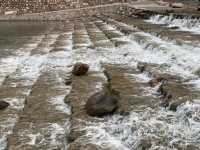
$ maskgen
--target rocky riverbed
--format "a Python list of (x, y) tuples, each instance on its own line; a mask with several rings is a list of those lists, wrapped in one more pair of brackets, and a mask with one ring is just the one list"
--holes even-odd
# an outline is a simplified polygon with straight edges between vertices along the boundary
[[(0, 101), (8, 102), (8, 106), (0, 111), (0, 150), (6, 149), (11, 150), (94, 150), (199, 150), (200, 144), (200, 73), (200, 24), (198, 15), (174, 13), (165, 13), (146, 11), (134, 13), (121, 7), (120, 11), (110, 14), (100, 14), (88, 17), (82, 17), (60, 22), (17, 22), (13, 23), (3, 22), (0, 25)], [(92, 95), (105, 89), (109, 83), (117, 96), (117, 107), (113, 107), (108, 115), (98, 116), (91, 116), (86, 108), (90, 103), (86, 106), (87, 101)], [(73, 70), (74, 65), (81, 62), (85, 64), (87, 70), (77, 67)], [(82, 73), (75, 74), (79, 68)], [(116, 103), (107, 103), (109, 106)]]

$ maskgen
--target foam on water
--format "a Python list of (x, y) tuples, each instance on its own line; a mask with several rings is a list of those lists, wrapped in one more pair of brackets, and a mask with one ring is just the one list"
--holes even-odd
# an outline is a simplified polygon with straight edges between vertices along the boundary
[[(155, 109), (147, 108), (141, 112), (136, 112), (132, 111), (129, 115), (125, 116), (117, 115), (106, 117), (95, 122), (85, 122), (86, 125), (79, 130), (86, 131), (86, 134), (79, 139), (83, 144), (94, 144), (103, 149), (122, 150), (142, 150), (146, 144), (150, 150), (172, 150), (185, 149), (194, 146), (197, 150), (200, 146), (199, 142), (200, 123), (199, 119), (200, 107), (200, 100), (193, 100), (192, 102), (188, 102), (179, 106), (177, 111), (175, 112), (160, 108)], [(119, 48), (97, 48), (96, 58), (101, 62), (114, 64), (127, 65), (130, 67), (136, 67), (138, 62), (145, 62), (160, 65), (166, 65), (165, 73), (175, 74), (187, 79), (196, 79), (191, 83), (200, 83), (198, 77), (193, 73), (199, 69), (200, 47), (184, 44), (180, 46), (173, 41), (165, 40), (153, 35), (139, 31), (137, 34), (147, 38), (149, 40), (140, 42), (134, 39), (134, 34), (127, 38), (128, 44)], [(146, 73), (133, 76), (142, 82), (146, 82), (151, 79)], [(153, 89), (147, 89), (149, 93), (145, 94), (156, 94), (158, 86)], [(148, 45), (151, 43), (156, 43), (156, 46)]]
[(184, 104), (179, 107), (177, 112), (173, 112), (162, 109), (154, 110), (150, 108), (146, 108), (143, 112), (131, 112), (130, 115), (126, 116), (115, 115), (110, 117), (104, 118), (103, 120), (96, 122), (87, 122), (85, 127), (82, 130), (86, 131), (86, 135), (79, 140), (83, 140), (84, 143), (92, 143), (102, 148), (110, 148), (113, 150), (137, 150), (142, 149), (145, 144), (150, 143), (148, 147), (151, 150), (162, 150), (171, 149), (178, 150), (177, 144), (181, 145), (183, 149), (190, 145), (196, 146), (197, 148), (200, 146), (199, 143), (200, 135), (199, 137), (200, 127), (199, 116), (200, 111), (200, 107), (199, 100), (192, 102), (188, 102)]
[[(15, 54), (16, 55), (5, 58), (0, 59), (0, 83), (1, 85), (5, 78), (5, 77), (12, 73), (17, 69), (18, 65), (19, 65), (25, 60), (26, 60), (29, 55), (31, 50), (37, 47), (37, 46), (41, 41), (43, 37), (44, 36), (36, 36), (38, 37), (34, 37), (30, 40), (30, 43), (26, 44), (23, 45), (25, 46), (19, 49), (15, 50)], [(36, 38), (38, 39), (36, 40), (35, 38)], [(32, 41), (33, 40), (35, 41)]]
[[(66, 135), (68, 135), (69, 127), (68, 119), (67, 119), (62, 121), (65, 123), (52, 123), (34, 124), (33, 123), (32, 128), (23, 130), (20, 135), (20, 139), (24, 141), (22, 145), (19, 145), (19, 147), (23, 147), (24, 145), (28, 145), (33, 146), (36, 148), (41, 149), (39, 148), (53, 150), (58, 148), (61, 150), (67, 150), (67, 144), (64, 144), (63, 146), (63, 143), (66, 143)], [(35, 128), (42, 129), (42, 131), (41, 133), (34, 130)], [(62, 145), (62, 148), (61, 146)]]
[[(47, 58), (47, 55), (38, 55), (40, 54), (30, 56), (31, 50), (34, 50), (38, 44), (42, 41), (42, 40), (43, 35), (40, 39), (41, 40), (35, 40), (39, 43), (35, 44), (27, 45), (30, 46), (26, 49), (26, 53), (22, 56), (19, 56), (20, 61), (14, 65), (13, 64), (14, 68), (10, 69), (9, 67), (3, 69), (6, 71), (8, 70), (9, 74), (9, 78), (14, 79), (12, 85), (12, 87), (22, 86), (27, 87), (23, 90), (19, 92), (22, 92), (19, 94), (23, 95), (23, 98), (15, 97), (1, 99), (9, 102), (10, 106), (8, 107), (6, 111), (15, 111), (9, 115), (11, 116), (9, 116), (0, 122), (3, 125), (0, 127), (1, 133), (1, 137), (0, 139), (1, 143), (0, 148), (5, 149), (7, 145), (7, 136), (12, 133), (13, 129), (14, 126), (18, 119), (18, 115), (19, 111), (23, 109), (26, 96), (30, 93), (32, 85), (34, 84), (39, 76), (42, 69), (43, 69), (43, 65)], [(8, 62), (9, 65), (12, 65), (12, 62)], [(8, 128), (4, 128), (4, 126), (10, 127)], [(45, 47), (43, 50), (46, 51)], [(22, 49), (19, 50), (22, 51)], [(20, 54), (22, 53), (21, 51)]]
[[(182, 46), (178, 45), (172, 41), (167, 40), (167, 41), (160, 39), (160, 38), (150, 34), (140, 32), (142, 33), (138, 33), (140, 34), (147, 37), (149, 41), (146, 43), (140, 43), (140, 44), (143, 48), (144, 49), (148, 49), (142, 53), (152, 60), (148, 61), (143, 58), (140, 59), (141, 61), (159, 64), (164, 64), (166, 67), (166, 69), (161, 71), (164, 72), (173, 74), (178, 75), (186, 79), (192, 80), (196, 87), (199, 87), (199, 81), (198, 77), (195, 72), (199, 70), (200, 53), (200, 47), (193, 46), (185, 44), (182, 44)], [(154, 47), (150, 47), (147, 43), (157, 43), (159, 46)], [(150, 56), (149, 52), (151, 52)]]
[(174, 15), (166, 16), (160, 15), (157, 15), (150, 17), (150, 19), (146, 21), (148, 22), (156, 24), (165, 24), (169, 26), (167, 27), (179, 27), (178, 31), (179, 30), (184, 31), (188, 31), (196, 34), (200, 34), (200, 23), (199, 19), (194, 19), (187, 17), (189, 18), (178, 19), (173, 16)]
[[(125, 45), (118, 48), (114, 48), (112, 49), (108, 48), (107, 50), (105, 49), (100, 48), (102, 53), (104, 54), (100, 54), (101, 56), (101, 61), (109, 63), (121, 64), (125, 64), (129, 66), (136, 66), (137, 62), (145, 62), (153, 64), (161, 65), (165, 65), (166, 67), (162, 72), (170, 73), (173, 74), (178, 75), (184, 78), (198, 79), (195, 73), (199, 68), (200, 64), (200, 46), (195, 46), (188, 44), (182, 43), (184, 44), (180, 45), (176, 44), (176, 42), (168, 40), (164, 40), (154, 35), (140, 31), (136, 32), (135, 32), (128, 37), (122, 36), (122, 38), (123, 42), (126, 38), (129, 43)], [(144, 38), (141, 41), (136, 39), (137, 36), (140, 36)], [(126, 56), (123, 55), (126, 54)]]
[[(35, 61), (30, 61), (32, 62), (31, 64), (30, 62), (29, 66), (27, 66), (22, 64), (22, 71), (24, 66), (26, 71), (27, 76), (24, 76), (29, 78), (25, 79), (21, 73), (16, 74), (16, 78), (19, 78), (24, 79), (19, 84), (26, 86), (32, 86), (33, 84), (36, 80), (39, 75), (41, 63), (43, 61), (37, 61), (40, 59), (35, 59)], [(13, 119), (11, 120), (14, 120), (10, 122), (5, 124), (4, 122), (0, 122), (2, 125), (11, 126), (9, 129), (9, 132), (6, 132), (3, 128), (2, 130), (1, 135), (3, 139), (0, 138), (0, 139), (4, 144), (0, 146), (4, 149), (6, 145), (6, 143), (5, 145), (7, 139), (6, 138), (10, 133), (11, 135), (14, 126), (18, 118), (17, 113), (16, 114), (16, 115), (11, 114), (10, 118), (7, 118), (7, 120)], [(25, 96), (24, 98), (19, 98), (15, 97), (17, 98), (12, 98), (2, 99), (4, 100), (8, 102), (9, 102), (10, 106), (8, 107), (7, 111), (10, 110), (14, 110), (19, 111), (23, 109), (24, 107)], [(28, 95), (30, 93), (31, 89), (29, 88), (25, 91), (24, 95)], [(33, 69), (32, 66), (31, 68), (33, 62), (35, 65), (33, 65), (34, 67)], [(38, 67), (37, 69), (35, 66), (39, 66)], [(39, 58), (38, 56), (37, 58)], [(30, 58), (29, 60), (31, 60)], [(35, 64), (39, 64), (37, 65)], [(30, 77), (29, 75), (30, 73)], [(22, 92), (24, 92), (23, 90)], [(17, 77), (18, 76), (20, 77)], [(25, 81), (27, 82), (24, 82)]]
[(5, 119), (7, 120), (1, 120), (0, 127), (0, 134), (1, 132), (0, 139), (0, 150), (5, 150), (5, 149), (7, 145), (7, 135), (11, 134), (15, 124), (17, 121), (17, 117), (16, 115), (12, 116), (14, 115), (10, 116), (7, 118)]
[[(65, 51), (53, 52), (46, 55), (36, 55), (28, 57), (22, 61), (21, 65), (16, 65), (19, 69), (14, 77), (29, 82), (22, 82), (21, 84), (30, 86), (34, 84), (41, 72), (54, 72), (56, 78), (55, 89), (57, 89), (59, 94), (48, 99), (49, 104), (57, 111), (69, 115), (71, 112), (70, 107), (64, 103), (64, 98), (70, 91), (72, 87), (64, 85), (63, 75), (68, 76), (74, 63), (80, 61), (89, 64), (91, 71), (103, 72), (102, 63), (126, 65), (130, 67), (136, 67), (138, 62), (146, 62), (160, 65), (167, 64), (168, 68), (165, 72), (169, 73), (181, 75), (186, 78), (195, 77), (194, 72), (200, 67), (200, 51), (199, 47), (193, 47), (189, 45), (184, 45), (180, 46), (173, 42), (162, 40), (161, 38), (141, 32), (136, 33), (142, 36), (147, 37), (149, 41), (140, 43), (134, 40), (134, 34), (127, 38), (123, 36), (120, 40), (129, 42), (130, 43), (119, 48), (98, 48), (94, 49), (86, 48), (81, 48), (76, 50), (72, 50), (72, 36), (68, 39)], [(144, 141), (151, 142), (151, 150), (161, 150), (172, 149), (177, 150), (176, 146), (178, 142), (185, 146), (189, 144), (195, 144), (196, 146), (200, 146), (199, 136), (200, 128), (199, 118), (200, 106), (199, 100), (194, 100), (194, 101), (180, 106), (177, 112), (173, 112), (160, 108), (156, 110), (148, 108), (142, 112), (131, 112), (128, 116), (115, 115), (101, 119), (97, 122), (86, 122), (86, 126), (81, 129), (86, 131), (86, 135), (80, 139), (84, 144), (92, 143), (104, 148), (110, 148), (114, 150), (140, 150)], [(22, 139), (28, 137), (30, 138), (23, 144), (34, 145), (40, 144), (47, 145), (51, 149), (57, 148), (58, 145), (66, 144), (63, 149), (67, 149), (66, 136), (69, 133), (70, 123), (67, 117), (66, 119), (58, 123), (49, 123), (36, 126), (36, 128), (42, 128), (43, 133), (36, 133), (28, 129), (21, 133)], [(13, 116), (6, 121), (11, 123), (1, 123), (0, 128), (4, 133), (0, 139), (0, 145), (5, 148), (6, 144), (6, 136), (11, 133), (14, 125), (17, 119), (17, 116)], [(23, 108), (24, 99), (8, 99), (6, 101), (11, 101), (8, 109), (10, 108), (18, 110)], [(147, 82), (151, 78), (145, 74), (134, 75), (140, 82)], [(16, 67), (12, 68), (11, 61), (7, 61), (11, 68), (7, 70), (16, 70)], [(150, 42), (159, 44), (157, 46), (147, 46)], [(115, 30), (115, 28), (108, 25), (106, 25), (108, 30)], [(102, 85), (98, 83), (95, 88), (101, 89)], [(6, 124), (9, 128), (7, 133), (2, 127), (6, 128)], [(88, 45), (90, 45), (90, 40), (88, 39)], [(85, 30), (81, 31), (87, 34)], [(17, 62), (13, 64), (19, 64), (18, 60)], [(195, 83), (200, 80), (194, 80)], [(1, 64), (6, 65), (6, 63)]]
[[(55, 111), (55, 116), (63, 113), (67, 115), (71, 115), (71, 109), (69, 105), (68, 105), (64, 102), (64, 98), (69, 94), (71, 90), (71, 86), (66, 86), (64, 80), (66, 76), (70, 76), (70, 73), (72, 68), (71, 67), (73, 63), (72, 54), (72, 33), (68, 33), (70, 34), (69, 38), (65, 40), (66, 44), (66, 47), (61, 51), (57, 52), (49, 53), (48, 58), (45, 64), (45, 69), (44, 67), (43, 72), (51, 72), (51, 74), (55, 75), (55, 79), (53, 79), (52, 88), (57, 91), (57, 95), (53, 96), (46, 100), (49, 102), (50, 106), (48, 106), (51, 111)], [(36, 143), (33, 141), (40, 141), (38, 145), (39, 146), (44, 146), (49, 148), (47, 149), (52, 149), (61, 148), (62, 145), (62, 150), (66, 150), (67, 148), (67, 141), (66, 136), (69, 134), (70, 130), (69, 131), (70, 125), (69, 119), (66, 115), (66, 118), (63, 119), (56, 123), (41, 124), (38, 128), (40, 132), (36, 133), (33, 132), (35, 131), (28, 130), (24, 131), (24, 135), (25, 137), (29, 136), (30, 138), (29, 142), (24, 144), (32, 145), (31, 144)], [(48, 135), (48, 139), (46, 135)], [(36, 146), (35, 144), (33, 145)]]
[(50, 99), (50, 102), (53, 103), (51, 104), (55, 106), (56, 110), (58, 110), (69, 115), (70, 115), (71, 111), (70, 107), (66, 104), (65, 105), (64, 99), (66, 95), (60, 95), (56, 97), (52, 97), (54, 98)]

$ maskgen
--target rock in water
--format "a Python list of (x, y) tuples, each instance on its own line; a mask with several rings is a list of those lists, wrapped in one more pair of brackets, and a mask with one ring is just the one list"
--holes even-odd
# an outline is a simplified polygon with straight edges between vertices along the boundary
[(137, 69), (141, 72), (139, 73), (143, 73), (144, 72), (146, 68), (146, 64), (144, 63), (138, 63), (137, 65)]
[(10, 104), (4, 101), (0, 101), (0, 110), (6, 109), (9, 105)]
[(84, 75), (88, 72), (89, 68), (89, 65), (84, 63), (77, 63), (74, 65), (73, 72), (72, 70), (73, 75), (79, 76)]
[(162, 78), (164, 77), (157, 77), (153, 79), (148, 82), (148, 83), (151, 87), (155, 87), (156, 86), (161, 82), (166, 79)]
[(118, 106), (119, 94), (115, 91), (114, 90), (108, 91), (104, 90), (99, 92), (98, 92), (91, 96), (88, 100), (85, 106), (87, 114), (91, 116), (102, 116), (111, 114), (116, 110)]
[(173, 111), (177, 111), (177, 108), (182, 104), (186, 102), (185, 100), (179, 100), (172, 102), (169, 107), (169, 110)]

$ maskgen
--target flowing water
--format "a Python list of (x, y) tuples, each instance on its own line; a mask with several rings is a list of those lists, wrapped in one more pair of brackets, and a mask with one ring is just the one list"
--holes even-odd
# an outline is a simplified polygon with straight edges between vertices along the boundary
[(165, 25), (170, 28), (177, 27), (177, 30), (186, 31), (192, 32), (192, 33), (196, 34), (200, 34), (199, 30), (200, 26), (200, 20), (199, 18), (195, 18), (187, 17), (180, 19), (181, 18), (176, 18), (172, 15), (168, 16), (158, 15), (154, 15), (156, 16), (153, 16), (148, 20), (147, 21), (152, 23), (161, 24)]
[[(199, 19), (189, 18), (178, 19), (171, 16), (153, 16), (148, 20), (140, 20), (133, 22), (121, 19), (112, 15), (108, 17), (104, 16), (73, 20), (69, 22), (45, 23), (27, 23), (23, 22), (17, 23), (1, 23), (0, 28), (0, 99), (9, 102), (10, 106), (5, 110), (0, 111), (0, 150), (8, 149), (11, 150), (53, 150), (57, 149), (62, 150), (96, 149), (107, 150), (196, 150), (200, 149), (200, 76), (199, 72), (200, 68), (200, 41), (198, 37), (200, 32), (200, 28)], [(113, 77), (113, 85), (121, 94), (123, 99), (122, 106), (128, 113), (126, 115), (119, 113), (101, 118), (92, 118), (84, 114), (83, 108), (86, 100), (93, 93), (101, 89), (106, 77), (103, 74), (103, 70), (107, 70)], [(164, 74), (168, 76), (173, 76), (172, 86), (175, 100), (182, 99), (186, 99), (186, 102), (179, 106), (176, 112), (170, 111), (167, 107), (166, 109), (159, 106), (160, 99), (155, 95), (155, 89), (148, 87), (147, 83), (152, 77), (147, 73)], [(66, 85), (65, 80), (71, 80), (71, 72), (73, 64), (81, 61), (90, 64), (90, 72), (88, 76), (81, 78), (73, 78), (73, 85)], [(148, 72), (139, 73), (136, 68), (137, 64), (143, 62), (149, 66)], [(150, 30), (140, 29), (141, 26), (140, 21), (147, 26), (159, 25), (157, 29), (162, 29), (162, 32), (157, 33), (157, 30)], [(174, 34), (174, 39), (171, 39), (171, 35), (163, 34), (164, 29)], [(189, 37), (179, 37), (178, 34), (187, 31)], [(69, 136), (74, 133), (77, 134), (73, 141), (69, 141)], [(131, 31), (129, 35), (122, 33), (125, 30)], [(170, 29), (174, 26), (179, 27), (176, 29)]]

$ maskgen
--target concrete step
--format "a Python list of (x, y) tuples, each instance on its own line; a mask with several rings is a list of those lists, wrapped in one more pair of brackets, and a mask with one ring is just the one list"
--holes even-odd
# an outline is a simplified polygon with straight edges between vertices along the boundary
[(91, 46), (92, 43), (91, 42), (88, 34), (86, 30), (85, 26), (83, 22), (79, 20), (75, 21), (73, 36), (73, 48), (75, 49), (82, 48), (86, 48), (90, 46)]
[(84, 127), (85, 122), (93, 121), (96, 119), (91, 117), (90, 117), (86, 114), (85, 107), (86, 102), (89, 97), (96, 92), (102, 89), (102, 85), (105, 81), (101, 74), (97, 72), (91, 72), (93, 73), (89, 73), (87, 76), (79, 77), (75, 77), (75, 75), (72, 79), (72, 88), (70, 94), (65, 98), (65, 102), (70, 105), (72, 109), (71, 122), (71, 130), (69, 140), (70, 141), (68, 150), (83, 149), (85, 149), (84, 148), (88, 150), (92, 148), (91, 145), (87, 145), (87, 143), (81, 143), (79, 140), (79, 139), (82, 135), (83, 137), (85, 132), (82, 132), (80, 131), (82, 127)]
[[(37, 50), (34, 47), (32, 50), (27, 48), (27, 53), (26, 57), (24, 57), (20, 65), (19, 63), (16, 69), (16, 70), (7, 76), (0, 87), (0, 99), (8, 102), (11, 105), (6, 110), (1, 112), (0, 116), (1, 120), (1, 128), (0, 126), (1, 133), (1, 137), (4, 139), (1, 139), (2, 143), (5, 143), (4, 147), (6, 147), (7, 136), (12, 133), (14, 127), (19, 117), (19, 115), (23, 109), (25, 104), (26, 98), (29, 94), (31, 90), (32, 86), (37, 79), (38, 76), (46, 57), (45, 56), (37, 55), (38, 54), (33, 55), (33, 51)], [(33, 45), (37, 46), (40, 43), (39, 40)], [(45, 53), (44, 52), (43, 50), (42, 52), (40, 48), (41, 53)]]
[[(35, 82), (25, 100), (25, 105), (23, 109), (19, 114), (19, 118), (15, 126), (12, 134), (8, 138), (8, 150), (32, 150), (39, 149), (37, 150), (52, 149), (56, 149), (65, 150), (67, 147), (67, 143), (66, 136), (68, 135), (70, 123), (69, 124), (70, 107), (64, 103), (64, 97), (69, 93), (70, 89), (70, 85), (68, 86), (65, 85), (65, 79), (70, 77), (68, 65), (72, 66), (70, 58), (71, 56), (70, 50), (64, 49), (61, 51), (52, 51), (48, 54), (45, 62), (42, 66), (42, 70), (40, 70), (40, 75)], [(62, 43), (67, 43), (68, 39), (60, 38), (64, 35), (60, 34), (54, 43), (58, 43), (58, 39)], [(69, 36), (71, 33), (65, 33), (65, 34)], [(43, 57), (42, 55), (39, 57)]]
[(89, 21), (87, 22), (85, 22), (87, 31), (89, 35), (94, 47), (99, 47), (110, 48), (114, 47), (113, 43), (109, 40), (103, 32), (95, 25), (94, 21), (87, 20)]
[(123, 34), (121, 32), (114, 28), (110, 25), (105, 23), (100, 20), (99, 20), (95, 22), (96, 25), (108, 38), (109, 39), (113, 42), (116, 47), (127, 44), (128, 42), (125, 40), (123, 40)]
[[(13, 132), (8, 139), (8, 149), (13, 150), (32, 150), (39, 149), (37, 150), (48, 149), (66, 149), (66, 143), (65, 139), (68, 126), (68, 116), (70, 111), (68, 107), (63, 105), (61, 101), (65, 96), (69, 90), (64, 86), (64, 83), (60, 83), (55, 80), (58, 80), (57, 75), (50, 73), (42, 73), (33, 87), (30, 95), (26, 99), (26, 104), (23, 110), (20, 114), (18, 122), (17, 122)], [(58, 109), (62, 108), (63, 112)]]

